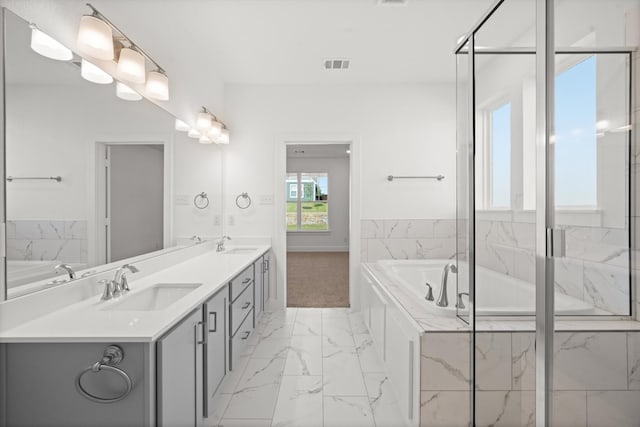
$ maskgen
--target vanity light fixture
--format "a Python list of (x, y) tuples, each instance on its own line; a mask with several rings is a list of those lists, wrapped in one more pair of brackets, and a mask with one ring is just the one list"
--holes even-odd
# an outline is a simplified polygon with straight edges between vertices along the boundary
[(129, 82), (137, 84), (141, 84), (145, 82), (146, 78), (145, 59), (135, 48), (121, 48), (116, 70), (116, 77)]
[(113, 82), (113, 77), (92, 63), (83, 58), (81, 62), (81, 76), (85, 79), (91, 82), (99, 84), (109, 84)]
[(187, 123), (177, 118), (175, 120), (175, 130), (180, 131), (188, 132), (191, 128)]
[(192, 128), (190, 129), (189, 130), (187, 136), (191, 138), (200, 138), (201, 134), (200, 133), (197, 129)]
[(32, 28), (30, 47), (37, 53), (48, 58), (56, 60), (67, 61), (72, 59), (73, 55), (72, 51), (48, 35), (39, 30), (34, 24), (30, 24), (31, 30)]
[[(165, 101), (169, 99), (169, 80), (163, 68), (141, 48), (128, 37), (107, 18), (89, 3), (85, 4), (92, 10), (91, 14), (82, 17), (78, 34), (77, 44), (80, 52), (100, 60), (113, 60), (115, 55), (114, 43), (119, 52), (115, 76), (126, 82), (136, 84), (145, 84), (145, 95), (156, 100)], [(153, 65), (153, 70), (146, 75), (146, 60)]]
[(221, 131), (220, 136), (217, 138), (216, 143), (219, 144), (228, 145), (230, 141), (230, 136), (229, 131), (225, 126)]
[(212, 122), (212, 124), (207, 133), (207, 135), (210, 139), (215, 140), (219, 138), (223, 127), (222, 123), (221, 123), (214, 119)]
[(201, 107), (203, 111), (197, 114), (196, 123), (196, 128), (201, 131), (207, 131), (211, 128), (213, 119), (212, 115), (205, 107)]
[(136, 92), (128, 86), (121, 82), (116, 82), (116, 94), (118, 98), (129, 101), (137, 101), (142, 99), (142, 95)]
[(199, 143), (202, 144), (212, 144), (213, 142), (210, 138), (205, 135), (202, 135), (199, 139)]

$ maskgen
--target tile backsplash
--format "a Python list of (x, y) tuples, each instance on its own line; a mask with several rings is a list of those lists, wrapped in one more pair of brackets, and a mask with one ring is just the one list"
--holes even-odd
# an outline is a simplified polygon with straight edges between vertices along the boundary
[(456, 249), (456, 221), (452, 219), (421, 219), (417, 220), (361, 220), (361, 262), (373, 262), (383, 259), (450, 259), (455, 257)]
[(86, 263), (88, 258), (87, 247), (88, 237), (86, 220), (8, 220), (7, 225), (7, 260), (34, 261), (57, 260), (72, 263)]

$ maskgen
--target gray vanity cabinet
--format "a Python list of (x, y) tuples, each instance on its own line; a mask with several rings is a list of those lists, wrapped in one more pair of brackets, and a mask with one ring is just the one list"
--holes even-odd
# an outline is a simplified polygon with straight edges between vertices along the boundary
[(265, 265), (263, 256), (261, 257), (254, 263), (255, 285), (255, 315), (257, 321), (264, 310), (264, 302), (263, 277)]
[(255, 318), (256, 314), (255, 309), (256, 302), (254, 301), (255, 291), (255, 286), (254, 265), (252, 264), (232, 280), (229, 285), (229, 370), (234, 370), (234, 363), (246, 347), (249, 338), (255, 326)]
[(204, 390), (204, 396), (208, 397), (204, 402), (203, 412), (204, 417), (208, 417), (210, 412), (209, 401), (215, 394), (223, 379), (226, 373), (226, 357), (227, 351), (226, 347), (227, 303), (227, 288), (225, 288), (206, 301), (203, 307), (206, 335), (206, 344), (204, 347), (204, 375), (205, 379), (203, 384)]
[(157, 425), (166, 427), (197, 426), (202, 425), (203, 411), (203, 362), (204, 326), (201, 307), (190, 314), (157, 342)]

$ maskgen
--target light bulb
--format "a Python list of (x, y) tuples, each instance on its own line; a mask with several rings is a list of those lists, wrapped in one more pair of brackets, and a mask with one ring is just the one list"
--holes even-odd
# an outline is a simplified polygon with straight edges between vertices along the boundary
[(207, 134), (210, 139), (215, 140), (220, 136), (223, 125), (219, 122), (215, 120), (211, 121), (211, 126), (208, 131)]
[(31, 40), (30, 47), (37, 53), (48, 58), (56, 60), (67, 61), (73, 59), (73, 52), (51, 37), (44, 33), (34, 26), (32, 26)]
[(177, 118), (175, 120), (175, 130), (179, 131), (183, 131), (187, 132), (191, 129), (189, 125), (183, 121)]
[(158, 71), (153, 71), (148, 74), (146, 83), (145, 90), (148, 96), (155, 99), (165, 101), (169, 99), (169, 82), (168, 77), (164, 74)]
[(109, 84), (113, 82), (113, 77), (92, 63), (82, 58), (81, 65), (81, 76), (85, 79), (94, 83), (101, 84)]
[(112, 60), (114, 57), (114, 52), (112, 31), (108, 24), (96, 17), (88, 15), (84, 15), (81, 19), (77, 40), (77, 47), (80, 52), (91, 56), (98, 59), (107, 60)]
[(120, 82), (116, 82), (116, 94), (118, 98), (129, 101), (137, 101), (142, 99), (142, 96), (136, 92), (128, 86)]
[(144, 83), (146, 78), (145, 59), (138, 51), (130, 48), (123, 48), (120, 52), (116, 70), (116, 77), (123, 80), (133, 83), (138, 84)]
[(198, 114), (196, 120), (196, 128), (201, 131), (206, 131), (211, 128), (212, 122), (212, 117), (210, 113), (204, 111), (199, 113)]
[(189, 129), (187, 136), (191, 138), (200, 138), (201, 135), (199, 131), (195, 129), (191, 128), (192, 129)]

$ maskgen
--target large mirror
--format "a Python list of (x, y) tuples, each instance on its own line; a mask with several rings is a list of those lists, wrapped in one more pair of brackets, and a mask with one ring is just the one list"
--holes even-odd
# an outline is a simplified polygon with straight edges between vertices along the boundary
[(5, 33), (6, 199), (6, 295), (11, 298), (71, 280), (70, 268), (78, 278), (118, 265), (124, 260), (142, 256), (151, 256), (221, 234), (221, 154), (219, 146), (204, 146), (174, 129), (175, 117), (145, 98), (139, 101), (125, 100), (116, 96), (116, 83), (96, 84), (81, 78), (80, 59), (74, 52), (72, 60), (54, 60), (38, 54), (31, 48), (32, 28), (29, 23), (5, 9)]

